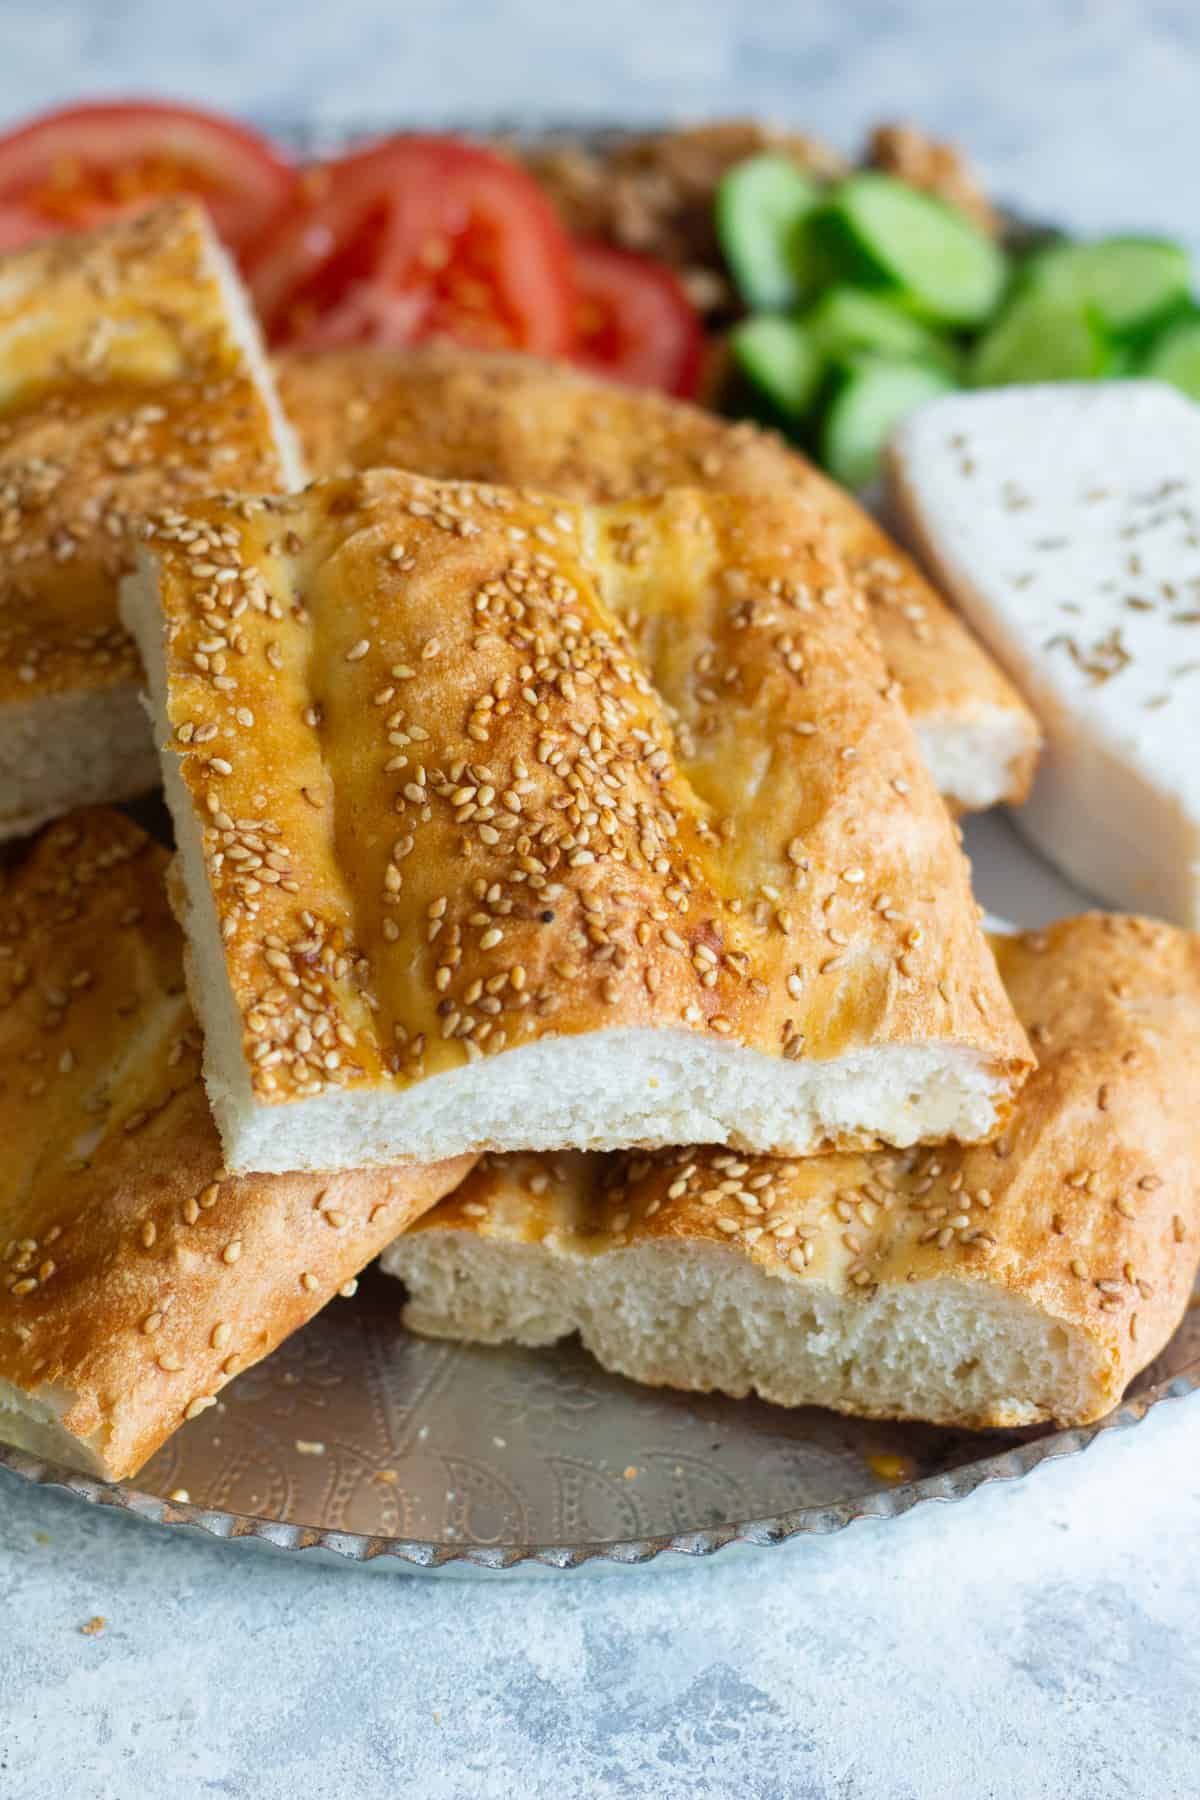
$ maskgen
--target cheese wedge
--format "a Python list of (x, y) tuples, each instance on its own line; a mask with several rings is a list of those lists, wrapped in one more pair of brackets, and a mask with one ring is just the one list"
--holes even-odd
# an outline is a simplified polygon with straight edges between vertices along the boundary
[(1117, 906), (1157, 913), (1181, 925), (1200, 925), (1200, 410), (1171, 388), (1147, 381), (1005, 389), (938, 400), (901, 426), (890, 452), (890, 478), (897, 515), (928, 567), (1009, 672), (1042, 722), (1048, 744), (1031, 797), (1014, 815), (1029, 841), (1077, 884)]

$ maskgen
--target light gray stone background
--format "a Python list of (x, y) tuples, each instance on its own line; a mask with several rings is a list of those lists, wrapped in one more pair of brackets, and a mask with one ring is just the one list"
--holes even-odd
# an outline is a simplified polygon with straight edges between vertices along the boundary
[[(0, 1476), (0, 1796), (5, 1800), (193, 1800), (357, 1800), (696, 1795), (721, 1800), (957, 1800), (1182, 1800), (1200, 1793), (1200, 1401), (1164, 1406), (1148, 1423), (1015, 1486), (754, 1557), (607, 1578), (467, 1583), (317, 1569), (160, 1533)], [(851, 147), (877, 117), (908, 115), (964, 139), (999, 192), (1034, 213), (1088, 227), (1165, 228), (1196, 238), (1200, 116), (1200, 11), (1191, 0), (909, 0), (802, 0), (682, 5), (666, 0), (454, 0), (418, 8), (401, 0), (0, 0), (0, 120), (85, 93), (168, 92), (276, 118), (435, 120), (500, 112), (521, 118), (651, 119), (751, 110), (812, 127)], [(79, 1629), (96, 1614), (108, 1621), (98, 1637)]]

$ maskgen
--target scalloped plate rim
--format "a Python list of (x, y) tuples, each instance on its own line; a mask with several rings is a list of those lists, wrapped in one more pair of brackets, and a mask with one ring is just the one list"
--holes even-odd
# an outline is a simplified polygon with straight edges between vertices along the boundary
[(1132, 1395), (1098, 1421), (1011, 1446), (959, 1468), (841, 1501), (670, 1533), (581, 1544), (512, 1544), (473, 1546), (307, 1526), (163, 1499), (125, 1483), (108, 1484), (0, 1442), (0, 1466), (33, 1485), (59, 1489), (86, 1503), (124, 1511), (144, 1523), (199, 1534), (220, 1542), (255, 1541), (280, 1554), (330, 1553), (344, 1566), (396, 1565), (426, 1573), (457, 1567), (472, 1573), (506, 1573), (538, 1567), (563, 1574), (598, 1562), (617, 1567), (642, 1567), (669, 1553), (693, 1560), (737, 1546), (764, 1551), (809, 1535), (832, 1535), (865, 1518), (894, 1519), (927, 1502), (958, 1502), (991, 1482), (1021, 1480), (1044, 1463), (1082, 1453), (1107, 1431), (1134, 1427), (1161, 1401), (1185, 1399), (1200, 1390), (1200, 1361), (1190, 1363), (1151, 1388)]

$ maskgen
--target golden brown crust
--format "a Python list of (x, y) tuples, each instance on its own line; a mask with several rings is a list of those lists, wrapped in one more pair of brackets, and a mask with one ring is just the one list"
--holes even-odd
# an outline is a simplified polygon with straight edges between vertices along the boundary
[(520, 357), (441, 350), (393, 352), (366, 349), (280, 359), (281, 396), (316, 475), (387, 466), (408, 468), (430, 476), (529, 487), (584, 503), (650, 496), (683, 484), (717, 492), (789, 494), (813, 507), (831, 524), (849, 571), (869, 600), (886, 661), (901, 685), (907, 708), (917, 726), (971, 720), (997, 711), (1010, 716), (1026, 747), (1013, 762), (1006, 799), (1017, 802), (1028, 792), (1039, 743), (1038, 726), (1011, 683), (917, 569), (853, 498), (775, 438), (746, 423), (736, 425), (662, 396), (609, 385), (568, 368)]
[(68, 691), (109, 688), (139, 677), (136, 651), (117, 619), (117, 582), (130, 560), (130, 523), (148, 509), (223, 488), (257, 491), (285, 485), (267, 407), (230, 326), (229, 312), (211, 261), (212, 239), (201, 208), (174, 203), (86, 236), (54, 238), (0, 260), (0, 705)]
[[(470, 1160), (423, 1168), (330, 1176), (225, 1177), (198, 1067), (199, 1036), (184, 995), (178, 932), (167, 908), (162, 874), (167, 855), (124, 816), (100, 808), (72, 815), (46, 831), (0, 889), (0, 1128), (5, 1146), (6, 1176), (0, 1207), (0, 1381), (51, 1412), (78, 1444), (78, 1460), (113, 1480), (133, 1473), (180, 1423), (204, 1409), (232, 1376), (261, 1358), (353, 1278), (387, 1241), (463, 1177)], [(18, 1435), (23, 1421), (4, 1410), (4, 1429)]]
[[(754, 501), (684, 492), (604, 510), (378, 471), (270, 502), (212, 503), (152, 527), (167, 641), (171, 745), (196, 809), (256, 1099), (269, 1106), (338, 1087), (395, 1086), (543, 1037), (621, 1026), (672, 1026), (791, 1057), (831, 1058), (852, 1047), (935, 1043), (975, 1051), (1001, 1082), (1020, 1082), (1030, 1058), (975, 920), (966, 864), (820, 521), (784, 494)], [(631, 620), (644, 660), (636, 656), (609, 603)]]
[[(1189, 1303), (1200, 1257), (1200, 938), (1150, 920), (1097, 912), (995, 944), (1007, 988), (1041, 1058), (1002, 1137), (989, 1146), (786, 1160), (709, 1149), (665, 1152), (653, 1157), (487, 1157), (457, 1191), (422, 1219), (416, 1230), (452, 1229), (590, 1255), (665, 1239), (719, 1245), (783, 1280), (814, 1281), (868, 1306), (881, 1291), (944, 1278), (1019, 1298), (1092, 1340), (1102, 1372), (1088, 1417), (1101, 1416), (1163, 1346)], [(1002, 1427), (1019, 1419), (998, 1410), (961, 1423)]]

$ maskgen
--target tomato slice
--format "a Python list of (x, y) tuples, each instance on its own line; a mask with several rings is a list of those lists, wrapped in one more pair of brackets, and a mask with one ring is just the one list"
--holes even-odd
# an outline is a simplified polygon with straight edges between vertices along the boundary
[(19, 205), (0, 202), (0, 253), (16, 250), (48, 234), (46, 224), (35, 212)]
[(578, 305), (575, 360), (630, 385), (656, 388), (679, 397), (693, 397), (699, 382), (704, 341), (700, 318), (670, 267), (609, 245), (588, 241), (573, 246)]
[(265, 138), (225, 117), (170, 103), (132, 101), (74, 106), (46, 113), (0, 138), (0, 222), (16, 207), (39, 223), (39, 235), (89, 228), (172, 195), (187, 194), (204, 200), (219, 233), (236, 253), (244, 252), (287, 202), (295, 187), (296, 170)]
[(302, 174), (307, 202), (281, 221), (250, 264), (250, 285), (269, 337), (275, 342), (312, 349), (366, 342), (399, 346), (438, 337), (473, 347), (520, 349), (550, 356), (566, 354), (573, 339), (574, 305), (570, 245), (550, 205), (530, 175), (493, 152), (442, 137), (410, 135), (391, 138)]

